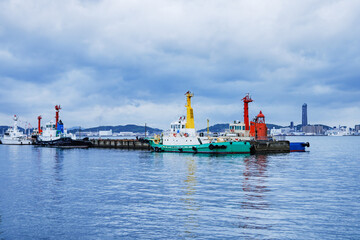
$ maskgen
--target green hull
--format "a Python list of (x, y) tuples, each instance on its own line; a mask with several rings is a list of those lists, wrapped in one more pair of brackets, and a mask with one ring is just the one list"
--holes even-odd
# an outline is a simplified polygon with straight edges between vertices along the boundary
[(152, 149), (157, 152), (167, 152), (190, 153), (203, 153), (226, 154), (231, 154), (250, 153), (251, 146), (250, 142), (223, 142), (194, 145), (169, 145), (157, 144), (150, 140), (149, 143)]

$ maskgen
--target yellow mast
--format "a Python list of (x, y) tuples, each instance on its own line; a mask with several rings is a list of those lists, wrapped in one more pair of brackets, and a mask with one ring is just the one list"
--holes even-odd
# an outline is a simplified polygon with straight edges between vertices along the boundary
[(207, 119), (207, 135), (209, 135), (209, 119)]
[(184, 106), (187, 108), (186, 125), (185, 127), (188, 129), (195, 129), (194, 122), (193, 108), (191, 106), (191, 97), (195, 96), (189, 91), (185, 94), (187, 98), (187, 104)]

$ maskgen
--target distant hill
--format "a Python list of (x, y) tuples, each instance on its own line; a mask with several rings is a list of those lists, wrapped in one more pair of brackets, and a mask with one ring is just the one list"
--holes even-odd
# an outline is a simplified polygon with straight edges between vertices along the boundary
[[(214, 125), (209, 127), (209, 131), (212, 132), (224, 132), (224, 131), (229, 129), (229, 124), (216, 124)], [(266, 124), (268, 129), (272, 129), (274, 126), (276, 129), (283, 128), (283, 126), (272, 124), (268, 124), (268, 123)], [(207, 130), (207, 128), (202, 129), (198, 130), (198, 132), (206, 132)]]
[[(101, 126), (90, 128), (81, 128), (81, 131), (90, 132), (95, 132), (107, 130), (111, 130), (110, 129), (114, 132), (125, 132), (144, 133), (145, 129), (145, 127), (132, 124), (127, 124), (129, 125), (107, 126)], [(223, 132), (228, 129), (229, 129), (229, 124), (216, 124), (214, 125), (209, 127), (210, 132)], [(152, 128), (147, 126), (147, 131), (151, 134), (156, 133), (160, 133), (164, 130), (156, 128)], [(274, 124), (267, 123), (267, 128), (272, 130), (274, 126), (276, 130), (277, 129), (286, 127), (290, 127), (288, 126), (282, 126)], [(0, 135), (2, 135), (9, 127), (10, 126), (0, 126)], [(68, 132), (75, 133), (79, 131), (79, 127), (73, 127), (68, 129)], [(320, 124), (311, 124), (314, 125), (323, 126), (325, 131), (329, 129), (331, 129), (331, 127), (326, 125)], [(301, 129), (301, 124), (300, 124), (294, 126), (299, 132)], [(208, 128), (206, 128), (198, 130), (198, 132), (206, 132)], [(24, 132), (24, 128), (19, 127), (20, 130)], [(34, 129), (30, 129), (31, 133)]]
[[(285, 127), (284, 126), (277, 125), (275, 124), (266, 123), (268, 129), (274, 129), (272, 128), (278, 129), (283, 128)], [(285, 126), (286, 127), (290, 127), (289, 126)]]
[[(223, 132), (228, 129), (229, 129), (229, 124), (216, 124), (214, 125), (209, 127), (209, 131), (212, 132)], [(207, 130), (207, 128), (202, 129), (198, 130), (198, 132), (206, 132)]]
[(1, 135), (10, 127), (7, 126), (0, 126), (0, 135)]
[[(10, 126), (0, 126), (0, 135), (4, 135), (2, 134), (5, 133), (9, 127)], [(21, 127), (18, 127), (19, 130), (23, 132), (25, 131), (25, 129)], [(33, 130), (33, 128), (31, 128), (30, 131), (31, 133)]]
[[(81, 131), (88, 132), (92, 132), (105, 131), (112, 130), (113, 134), (115, 132), (125, 132), (144, 133), (145, 131), (145, 126), (141, 126), (130, 124), (126, 125), (110, 126), (101, 126), (89, 128), (81, 128)], [(149, 133), (150, 134), (157, 133), (161, 133), (162, 131), (161, 129), (149, 127), (147, 125), (146, 129)], [(71, 128), (71, 130), (68, 130), (68, 132), (75, 133), (79, 131), (79, 127), (75, 128)]]
[(326, 125), (320, 124), (315, 124), (313, 125), (320, 126), (324, 126), (322, 127), (326, 130), (332, 129), (332, 127)]

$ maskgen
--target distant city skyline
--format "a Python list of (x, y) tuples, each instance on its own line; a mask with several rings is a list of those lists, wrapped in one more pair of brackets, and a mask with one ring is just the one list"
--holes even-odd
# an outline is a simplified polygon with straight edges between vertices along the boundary
[(134, 124), (142, 125), (146, 122), (149, 126), (166, 129), (172, 121), (185, 114), (185, 91), (194, 92), (193, 104), (196, 129), (206, 128), (206, 119), (210, 119), (210, 124), (230, 122), (243, 119), (242, 98), (249, 92), (254, 101), (249, 106), (249, 119), (255, 117), (261, 109), (267, 122), (286, 126), (293, 120), (295, 124), (302, 123), (300, 107), (304, 102), (308, 104), (308, 121), (312, 124), (321, 123), (331, 126), (340, 125), (353, 126), (360, 123), (360, 50), (358, 24), (360, 20), (360, 1), (322, 0), (314, 2), (308, 1), (204, 1), (174, 1), (158, 0), (145, 2), (141, 1), (108, 0), (86, 1), (69, 0), (61, 1), (14, 1), (6, 0), (0, 3), (0, 125), (11, 125), (14, 114), (36, 126), (37, 116), (42, 115), (44, 123), (54, 118), (54, 105), (62, 105), (60, 116), (66, 127)]

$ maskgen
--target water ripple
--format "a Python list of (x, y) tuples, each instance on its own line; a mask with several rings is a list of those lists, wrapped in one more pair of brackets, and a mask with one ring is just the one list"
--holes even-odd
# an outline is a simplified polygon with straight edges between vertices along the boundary
[(360, 163), (359, 138), (353, 137), (336, 138), (312, 137), (308, 139), (301, 138), (297, 140), (311, 142), (310, 152), (272, 155), (237, 155), (221, 156), (161, 153), (151, 153), (144, 151), (128, 151), (109, 149), (60, 149), (38, 148), (30, 146), (0, 146), (0, 239), (184, 239), (360, 239)]

